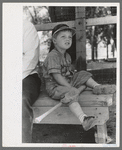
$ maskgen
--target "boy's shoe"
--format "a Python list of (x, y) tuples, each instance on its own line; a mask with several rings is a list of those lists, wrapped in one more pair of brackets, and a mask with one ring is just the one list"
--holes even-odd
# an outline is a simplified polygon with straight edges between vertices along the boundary
[(93, 92), (93, 93), (98, 95), (101, 94), (112, 94), (116, 92), (116, 85), (112, 84), (114, 85), (98, 85), (94, 87)]
[(95, 117), (96, 116), (86, 116), (85, 115), (84, 120), (82, 124), (82, 125), (85, 131), (89, 131), (88, 130), (95, 126), (95, 123), (93, 126), (93, 122), (94, 124), (96, 120)]

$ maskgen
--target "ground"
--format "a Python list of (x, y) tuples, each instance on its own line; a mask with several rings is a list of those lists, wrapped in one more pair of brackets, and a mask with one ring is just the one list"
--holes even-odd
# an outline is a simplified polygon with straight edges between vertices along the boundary
[[(83, 131), (82, 126), (78, 125), (46, 125), (48, 124), (40, 125), (34, 124), (33, 131), (33, 143), (95, 143), (94, 136), (94, 130), (92, 129), (86, 132)], [(114, 93), (113, 104), (109, 109), (110, 115), (108, 122), (107, 120), (107, 122), (108, 136), (113, 140), (109, 143), (111, 144), (115, 144), (116, 142), (116, 96)], [(111, 68), (116, 68), (116, 62), (105, 62), (101, 61), (103, 62), (90, 62), (86, 65), (89, 66), (86, 68), (90, 69)]]

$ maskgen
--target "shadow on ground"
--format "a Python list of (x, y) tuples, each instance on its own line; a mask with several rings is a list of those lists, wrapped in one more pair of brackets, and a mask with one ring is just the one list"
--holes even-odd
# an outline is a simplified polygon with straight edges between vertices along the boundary
[(94, 133), (94, 129), (90, 129), (89, 131), (84, 131), (81, 125), (61, 125), (57, 124), (59, 125), (53, 124), (34, 124), (33, 129), (32, 143), (95, 143)]

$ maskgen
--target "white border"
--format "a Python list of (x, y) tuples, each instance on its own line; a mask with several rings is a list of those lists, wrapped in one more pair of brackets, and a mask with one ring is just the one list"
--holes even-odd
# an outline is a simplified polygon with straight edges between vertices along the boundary
[[(3, 82), (2, 86), (3, 86), (2, 114), (2, 120), (3, 118), (2, 127), (2, 143), (3, 147), (118, 147), (120, 144), (120, 136), (119, 132), (120, 124), (120, 105), (119, 107), (120, 101), (120, 88), (119, 90), (120, 84), (120, 44), (119, 40), (120, 34), (120, 4), (118, 3), (3, 3), (3, 18), (2, 22), (3, 28), (2, 32), (3, 38), (3, 49), (2, 53), (3, 63), (2, 61), (3, 67), (3, 77)], [(117, 116), (116, 127), (117, 131), (116, 136), (116, 144), (72, 144), (74, 143), (66, 144), (54, 144), (56, 143), (50, 144), (33, 144), (35, 143), (29, 144), (22, 144), (21, 141), (21, 114), (22, 85), (21, 81), (22, 77), (22, 52), (21, 54), (22, 48), (22, 25), (23, 11), (22, 13), (23, 6), (27, 6), (25, 5), (36, 6), (40, 5), (45, 6), (98, 6), (117, 6), (117, 15), (118, 19), (117, 28), (117, 39), (118, 37), (117, 44), (118, 49), (117, 56), (117, 103), (116, 101), (117, 107)]]

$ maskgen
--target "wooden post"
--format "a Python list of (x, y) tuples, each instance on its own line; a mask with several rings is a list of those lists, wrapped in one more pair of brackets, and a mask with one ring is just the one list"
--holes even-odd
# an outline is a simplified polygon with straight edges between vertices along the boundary
[(94, 38), (95, 30), (95, 26), (92, 26), (92, 32), (91, 39), (92, 51), (91, 55), (92, 53), (92, 59), (94, 62)]
[[(75, 10), (76, 16), (75, 14), (75, 19), (76, 35), (76, 62), (77, 64), (76, 64), (77, 66), (76, 67), (78, 71), (82, 70), (86, 70), (86, 30), (85, 15), (85, 7), (76, 7)], [(78, 63), (77, 62), (78, 61)]]
[(106, 143), (107, 141), (107, 130), (106, 123), (102, 125), (97, 125), (97, 133), (96, 142), (99, 143)]

